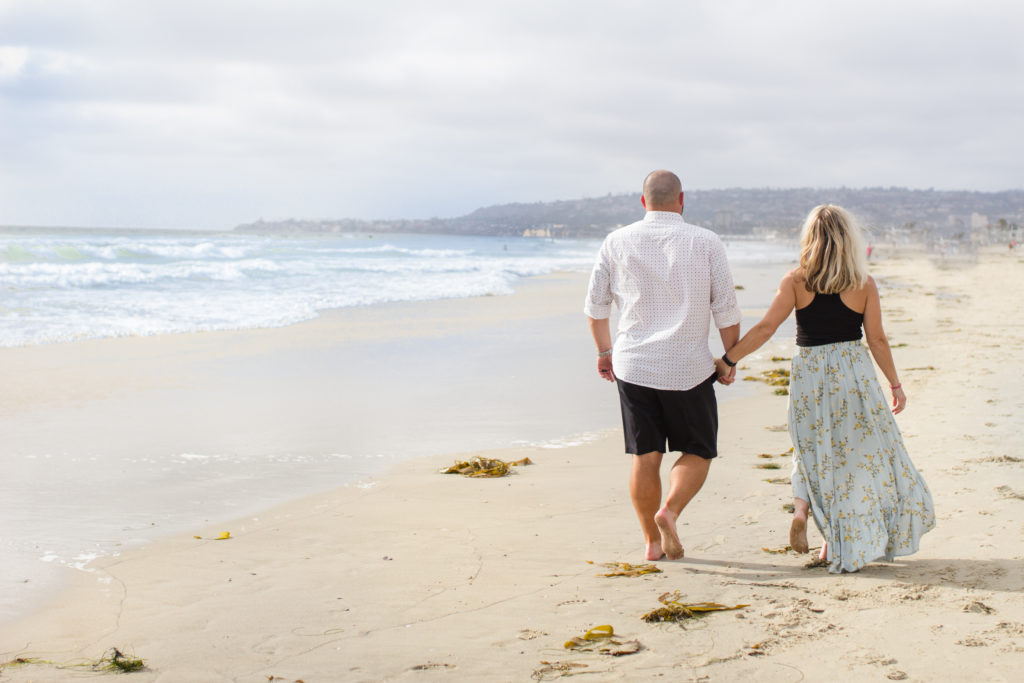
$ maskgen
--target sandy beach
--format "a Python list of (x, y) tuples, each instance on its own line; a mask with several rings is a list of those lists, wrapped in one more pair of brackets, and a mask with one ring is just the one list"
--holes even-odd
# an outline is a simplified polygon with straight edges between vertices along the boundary
[[(615, 392), (592, 372), (593, 352), (581, 311), (586, 275), (568, 274), (536, 279), (515, 295), (351, 311), (278, 330), (114, 340), (5, 350), (6, 397), (0, 406), (11, 443), (59, 452), (73, 442), (99, 438), (114, 421), (125, 427), (115, 446), (127, 452), (163, 447), (175, 452), (226, 450), (331, 452), (339, 415), (405, 444), (418, 456), (363, 473), (360, 486), (324, 483), (314, 495), (244, 501), (233, 521), (164, 528), (160, 540), (91, 562), (87, 571), (68, 571), (62, 591), (39, 597), (34, 612), (0, 626), (0, 681), (112, 680), (121, 674), (93, 672), (89, 665), (115, 647), (146, 662), (129, 681), (211, 681), (548, 680), (579, 675), (587, 680), (786, 681), (816, 680), (1016, 681), (1024, 667), (1024, 444), (1018, 424), (1024, 408), (1020, 351), (1024, 346), (1024, 258), (995, 250), (974, 261), (892, 256), (871, 263), (881, 289), (885, 324), (909, 402), (897, 419), (912, 458), (932, 489), (939, 521), (915, 555), (839, 577), (806, 565), (811, 556), (787, 552), (790, 492), (786, 399), (758, 381), (720, 389), (720, 455), (703, 490), (679, 520), (686, 558), (656, 563), (660, 573), (606, 578), (602, 562), (642, 563), (642, 541), (628, 495)], [(673, 590), (687, 601), (749, 606), (673, 624), (649, 624), (639, 618)], [(453, 460), (477, 455), (534, 462), (503, 478), (475, 479), (438, 473)], [(563, 643), (605, 623), (623, 640), (639, 640), (639, 652), (618, 656), (568, 650)], [(782, 270), (736, 270), (746, 317), (758, 318)], [(784, 366), (793, 349), (792, 330), (786, 329), (741, 366), (746, 377)], [(349, 373), (359, 387), (379, 373), (377, 394), (333, 392), (331, 379)], [(400, 366), (388, 365), (385, 350), (416, 344)], [(145, 420), (170, 409), (186, 421), (154, 426)], [(442, 387), (438, 392), (386, 391), (389, 384)], [(481, 445), (519, 440), (521, 447), (482, 452)], [(49, 372), (65, 377), (59, 388), (38, 379)], [(353, 435), (350, 452), (373, 451)], [(398, 422), (370, 408), (389, 405)], [(564, 437), (591, 434), (576, 444)]]

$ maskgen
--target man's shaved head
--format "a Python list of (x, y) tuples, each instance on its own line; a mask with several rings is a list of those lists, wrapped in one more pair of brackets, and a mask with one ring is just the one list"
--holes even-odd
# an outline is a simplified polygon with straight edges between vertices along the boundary
[(682, 191), (681, 182), (677, 175), (667, 170), (655, 170), (646, 177), (643, 184), (643, 194), (646, 209), (650, 211), (664, 210), (669, 211), (678, 211), (680, 207), (680, 195)]

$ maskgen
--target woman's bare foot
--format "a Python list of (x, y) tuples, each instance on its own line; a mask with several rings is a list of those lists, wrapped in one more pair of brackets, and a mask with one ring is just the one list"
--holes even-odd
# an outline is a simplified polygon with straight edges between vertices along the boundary
[(827, 560), (827, 542), (823, 542), (823, 544), (819, 556), (819, 560)]
[(654, 561), (660, 560), (665, 557), (665, 555), (662, 549), (660, 541), (653, 541), (646, 544), (645, 560)]
[(655, 515), (655, 521), (659, 529), (661, 536), (661, 545), (668, 559), (673, 560), (682, 558), (684, 555), (684, 550), (679, 540), (676, 529), (676, 522), (677, 516), (666, 507), (662, 507)]
[(806, 531), (807, 529), (807, 521), (805, 516), (794, 515), (791, 523), (790, 534), (790, 545), (793, 550), (799, 553), (805, 553), (809, 552), (809, 548)]

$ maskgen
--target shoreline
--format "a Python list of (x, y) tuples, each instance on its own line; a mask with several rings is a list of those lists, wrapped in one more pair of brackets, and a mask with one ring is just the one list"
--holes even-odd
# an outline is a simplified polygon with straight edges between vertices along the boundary
[[(526, 333), (550, 347), (552, 358), (540, 365), (580, 367), (579, 347), (590, 348), (583, 324), (562, 303), (583, 301), (583, 274), (558, 273), (529, 280), (514, 295), (389, 304), (332, 311), (323, 317), (283, 328), (89, 340), (68, 344), (4, 349), (10, 372), (0, 402), (8, 461), (0, 509), (6, 530), (1, 613), (19, 613), (47, 593), (46, 587), (73, 565), (150, 542), (213, 519), (227, 520), (380, 473), (390, 463), (424, 454), (510, 445), (514, 441), (551, 442), (602, 429), (612, 411), (587, 397), (570, 411), (561, 410), (557, 396), (536, 400), (524, 389), (501, 392), (488, 408), (468, 395), (471, 388), (502, 385), (509, 372), (501, 366), (491, 380), (480, 379), (500, 354), (519, 363), (532, 362), (532, 351), (519, 347)], [(551, 386), (552, 391), (573, 395), (581, 370)], [(447, 425), (446, 431), (421, 438), (417, 435)], [(503, 424), (499, 415), (519, 416), (517, 423)], [(400, 424), (391, 424), (393, 414), (404, 416)], [(552, 416), (532, 415), (534, 406)]]
[[(634, 578), (605, 579), (585, 560), (642, 562), (642, 547), (626, 489), (626, 469), (614, 415), (596, 441), (560, 449), (521, 448), (492, 452), (514, 460), (526, 454), (537, 463), (508, 478), (475, 480), (435, 473), (462, 449), (405, 460), (365, 489), (335, 489), (237, 519), (229, 541), (197, 540), (185, 533), (95, 564), (108, 577), (79, 575), (70, 593), (17, 623), (0, 626), (1, 657), (34, 656), (56, 661), (99, 657), (108, 647), (122, 647), (147, 661), (150, 671), (134, 674), (140, 680), (265, 680), (271, 675), (303, 680), (474, 677), (527, 680), (547, 661), (575, 662), (607, 676), (680, 675), (785, 681), (828, 665), (859, 677), (966, 680), (1012, 680), (1024, 659), (1024, 555), (1019, 551), (1024, 519), (1016, 415), (1024, 414), (1024, 393), (1014, 380), (1021, 364), (1008, 352), (1010, 368), (990, 369), (991, 354), (1024, 348), (1024, 332), (999, 323), (1020, 318), (1021, 302), (982, 294), (980, 282), (1022, 283), (1019, 259), (985, 255), (978, 264), (940, 271), (928, 261), (901, 259), (871, 263), (882, 289), (885, 324), (910, 402), (898, 421), (910, 454), (935, 495), (940, 526), (924, 538), (921, 553), (840, 577), (802, 568), (808, 557), (764, 552), (787, 542), (789, 486), (770, 481), (788, 477), (785, 400), (757, 382), (743, 382), (750, 394), (721, 401), (720, 452), (707, 485), (680, 520), (687, 559), (657, 563), (663, 573)], [(751, 604), (743, 611), (710, 615), (688, 629), (643, 625), (637, 615), (658, 606), (657, 595), (677, 588), (689, 599)], [(604, 622), (645, 646), (637, 655), (614, 658), (568, 652), (562, 642)], [(43, 664), (3, 668), (4, 680), (61, 680), (62, 673)], [(778, 366), (770, 357), (788, 355), (783, 339), (743, 363), (746, 376)], [(592, 349), (576, 307), (570, 333), (581, 339), (587, 371)], [(204, 540), (228, 528), (211, 524), (196, 531)], [(758, 469), (764, 462), (780, 463), (779, 471)]]

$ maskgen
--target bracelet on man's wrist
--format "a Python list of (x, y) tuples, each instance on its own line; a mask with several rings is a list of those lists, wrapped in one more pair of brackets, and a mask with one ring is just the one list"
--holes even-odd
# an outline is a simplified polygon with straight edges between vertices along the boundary
[(901, 388), (902, 386), (901, 382), (900, 384), (894, 385), (891, 386), (891, 390), (894, 391)]
[(612, 348), (606, 349), (608, 350), (598, 352), (597, 357), (600, 358), (605, 358), (611, 356), (613, 352)]
[(725, 352), (721, 357), (722, 361), (727, 365), (730, 367), (734, 367), (736, 366), (736, 362), (731, 361)]

